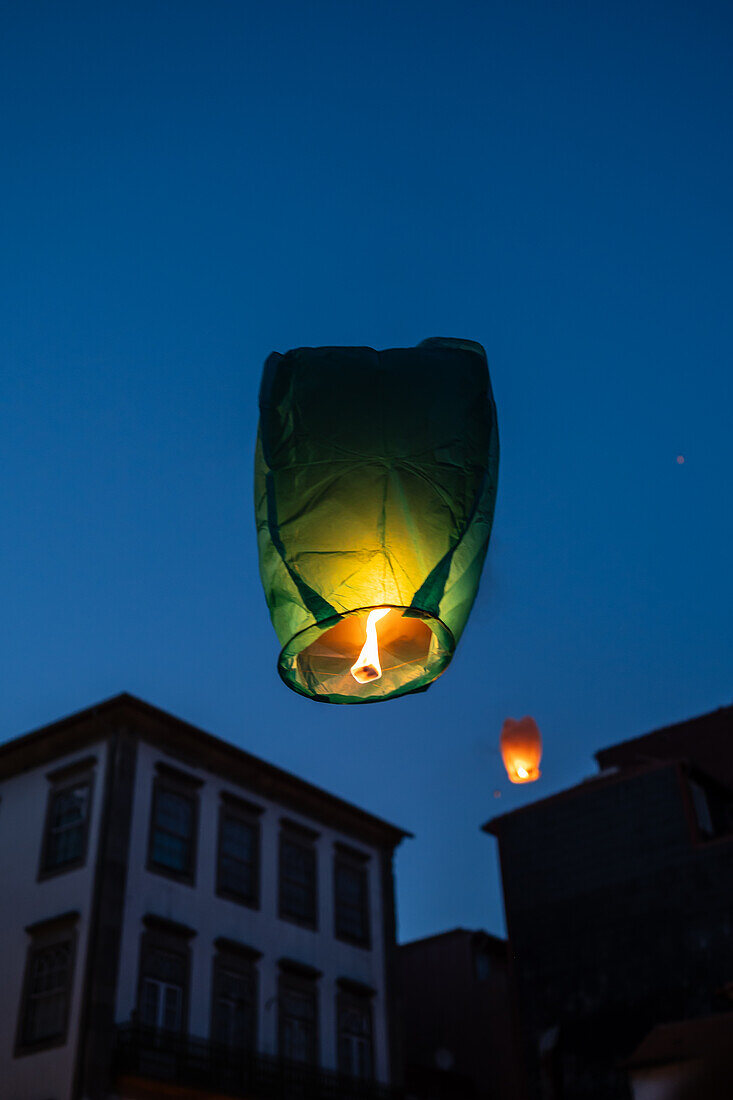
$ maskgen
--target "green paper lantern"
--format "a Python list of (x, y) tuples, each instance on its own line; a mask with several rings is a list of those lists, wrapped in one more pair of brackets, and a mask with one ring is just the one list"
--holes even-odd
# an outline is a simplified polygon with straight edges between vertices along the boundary
[[(261, 576), (272, 621), (282, 646), (277, 669), (288, 687), (315, 700), (336, 703), (374, 702), (425, 689), (449, 664), (476, 596), (491, 529), (497, 486), (499, 452), (496, 413), (484, 349), (477, 342), (430, 338), (414, 348), (377, 351), (362, 347), (301, 348), (267, 358), (260, 391), (260, 418), (255, 465), (255, 499)], [(379, 651), (360, 657), (368, 629)]]

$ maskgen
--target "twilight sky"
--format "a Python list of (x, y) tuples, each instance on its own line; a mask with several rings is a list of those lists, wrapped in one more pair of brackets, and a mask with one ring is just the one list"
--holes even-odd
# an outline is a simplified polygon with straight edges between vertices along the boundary
[[(504, 931), (495, 842), (478, 831), (484, 820), (578, 781), (594, 771), (594, 749), (733, 701), (733, 622), (731, 409), (733, 402), (733, 17), (726, 3), (560, 3), (478, 0), (126, 0), (4, 4), (0, 40), (0, 562), (2, 739), (11, 737), (125, 689), (414, 831), (397, 860), (399, 934), (402, 941), (457, 925)], [(426, 694), (369, 707), (323, 707), (288, 692), (275, 673), (277, 648), (258, 577), (251, 486), (259, 372), (269, 351), (318, 344), (411, 345), (433, 334), (466, 337), (486, 345), (497, 403), (502, 454), (494, 532), (478, 601), (451, 668)], [(510, 787), (496, 750), (502, 720), (534, 714), (545, 737), (543, 777), (533, 786)]]

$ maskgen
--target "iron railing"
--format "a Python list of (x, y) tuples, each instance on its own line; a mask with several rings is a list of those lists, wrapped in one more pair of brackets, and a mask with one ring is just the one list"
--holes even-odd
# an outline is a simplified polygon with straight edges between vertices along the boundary
[(402, 1092), (385, 1085), (349, 1077), (330, 1071), (278, 1057), (235, 1049), (192, 1036), (129, 1024), (118, 1028), (114, 1067), (116, 1077), (131, 1076), (199, 1088), (206, 1094), (216, 1093), (255, 1100), (401, 1100)]

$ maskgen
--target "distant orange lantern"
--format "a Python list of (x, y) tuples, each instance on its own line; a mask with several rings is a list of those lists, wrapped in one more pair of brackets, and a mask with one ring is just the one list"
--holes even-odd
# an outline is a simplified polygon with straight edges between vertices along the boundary
[(526, 716), (518, 720), (508, 718), (504, 721), (500, 737), (500, 746), (502, 757), (509, 779), (513, 783), (535, 782), (540, 776), (539, 764), (542, 756), (542, 740), (538, 726), (532, 717)]

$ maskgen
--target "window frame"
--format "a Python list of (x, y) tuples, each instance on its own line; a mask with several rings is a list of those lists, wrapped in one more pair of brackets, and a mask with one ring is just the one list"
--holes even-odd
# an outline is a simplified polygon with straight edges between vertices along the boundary
[[(211, 1004), (209, 1034), (211, 1042), (229, 1051), (243, 1050), (249, 1053), (257, 1051), (260, 1027), (259, 998), (260, 985), (257, 961), (261, 956), (261, 952), (221, 937), (214, 942), (216, 950), (212, 962)], [(216, 1010), (219, 997), (219, 979), (222, 972), (234, 973), (248, 980), (251, 984), (252, 1017), (251, 1022), (250, 1046), (239, 1047), (225, 1042), (215, 1035)]]
[[(278, 845), (278, 914), (279, 918), (314, 931), (318, 931), (319, 921), (318, 856), (317, 841), (319, 834), (313, 830), (281, 818), (281, 826)], [(286, 843), (299, 847), (311, 855), (313, 865), (312, 910), (313, 914), (312, 919), (287, 911), (284, 907), (283, 847)]]
[[(167, 877), (187, 885), (195, 887), (199, 826), (199, 799), (198, 790), (202, 784), (202, 781), (170, 767), (159, 764), (155, 767), (158, 774), (154, 776), (150, 807), (146, 868), (149, 872)], [(161, 792), (169, 792), (186, 799), (192, 804), (192, 819), (189, 856), (187, 866), (183, 872), (154, 861), (154, 838), (156, 831), (156, 811)]]
[[(374, 1032), (374, 1013), (372, 1004), (373, 990), (358, 991), (355, 987), (358, 983), (351, 983), (343, 979), (338, 982), (339, 987), (336, 996), (336, 1056), (338, 1073), (343, 1077), (362, 1082), (373, 1082), (376, 1078)], [(368, 1023), (368, 1031), (366, 1036), (369, 1062), (369, 1075), (362, 1077), (354, 1074), (345, 1068), (341, 1056), (341, 1042), (344, 1031), (341, 1026), (343, 1014), (349, 1011), (357, 1010), (365, 1016)]]
[(191, 955), (190, 940), (197, 934), (194, 930), (170, 920), (149, 913), (143, 919), (144, 930), (140, 938), (136, 1003), (135, 1007), (136, 1019), (141, 1026), (148, 1028), (152, 1025), (144, 1024), (142, 1019), (143, 987), (146, 979), (173, 986), (175, 983), (164, 983), (152, 973), (148, 962), (156, 952), (179, 956), (183, 961), (183, 985), (181, 989), (181, 1013), (180, 1028), (170, 1033), (185, 1035), (188, 1031), (191, 976)]
[[(263, 808), (222, 792), (218, 812), (215, 891), (216, 895), (252, 909), (260, 910), (261, 880), (261, 829), (259, 817), (264, 812)], [(251, 828), (254, 833), (254, 855), (252, 876), (253, 880), (253, 893), (249, 898), (222, 884), (222, 846), (223, 826), (226, 818), (230, 818)]]
[[(334, 846), (333, 865), (333, 921), (334, 937), (341, 942), (367, 949), (371, 949), (372, 944), (370, 903), (371, 899), (371, 887), (369, 869), (369, 855), (337, 841)], [(339, 905), (338, 872), (340, 866), (361, 874), (363, 886), (362, 906), (361, 911), (364, 932), (363, 936), (356, 937), (339, 929)]]
[[(25, 966), (16, 1029), (16, 1035), (13, 1057), (19, 1057), (66, 1045), (69, 1037), (69, 1026), (73, 1003), (78, 932), (79, 912), (73, 911), (27, 926), (25, 930), (31, 939), (27, 946)], [(27, 1016), (30, 1005), (33, 962), (41, 952), (54, 950), (69, 945), (68, 977), (62, 1027), (58, 1034), (35, 1040), (26, 1039)]]
[[(284, 968), (282, 962), (278, 978), (278, 998), (277, 1047), (278, 1057), (291, 1064), (300, 1066), (319, 1067), (321, 1063), (320, 1036), (320, 1002), (318, 980), (321, 972), (315, 971), (311, 974), (306, 973), (307, 967), (301, 973), (296, 969)], [(302, 997), (307, 997), (313, 1001), (313, 1028), (310, 1046), (310, 1057), (303, 1060), (293, 1059), (284, 1052), (284, 1037), (285, 1025), (284, 999), (289, 992)]]
[[(153, 977), (149, 974), (143, 974), (141, 980), (141, 994), (140, 998), (141, 1004), (137, 1009), (143, 1026), (160, 1031), (176, 1034), (182, 1031), (184, 986)], [(166, 1003), (166, 996), (169, 991), (177, 992), (179, 1022), (177, 1027), (169, 1028), (157, 1020), (154, 1024), (142, 1019), (142, 1004), (145, 1000), (145, 991), (148, 985), (156, 986), (157, 992), (156, 1017), (161, 1016), (165, 1019)]]
[[(47, 774), (50, 785), (48, 789), (37, 880), (39, 882), (85, 867), (87, 860), (93, 803), (96, 757), (88, 757)], [(81, 852), (77, 858), (51, 867), (46, 866), (50, 851), (50, 840), (54, 805), (57, 799), (66, 792), (82, 786), (88, 787), (87, 810), (83, 825)]]

